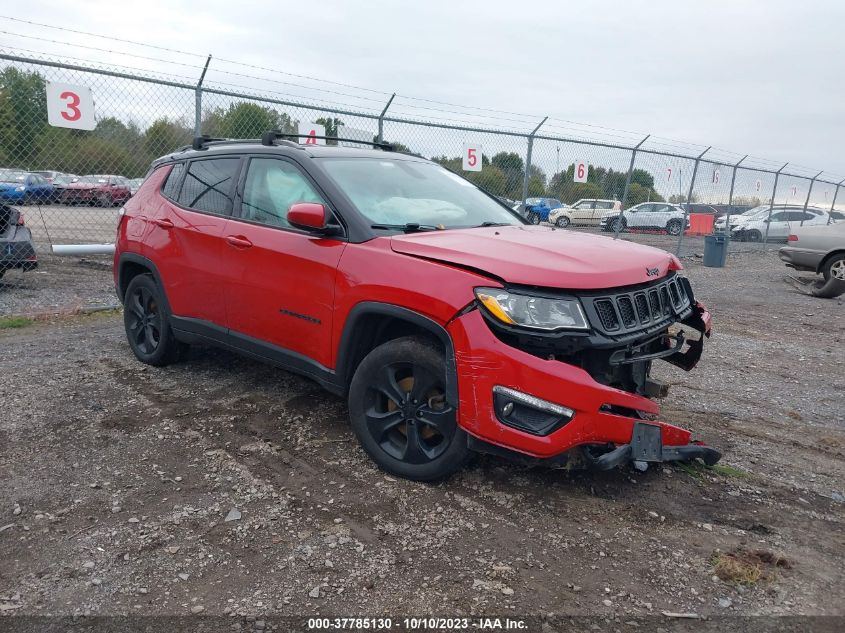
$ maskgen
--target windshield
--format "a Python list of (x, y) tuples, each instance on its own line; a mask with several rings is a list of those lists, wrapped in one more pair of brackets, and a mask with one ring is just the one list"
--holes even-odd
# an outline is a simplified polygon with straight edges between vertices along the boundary
[(23, 183), (27, 174), (19, 172), (4, 171), (5, 172), (0, 173), (0, 182), (11, 183)]
[(395, 225), (417, 224), (449, 229), (477, 226), (485, 223), (518, 224), (522, 223), (512, 212), (466, 180), (436, 164), (423, 162), (374, 158), (324, 158), (322, 164), (328, 174), (352, 201), (359, 212), (374, 224)]
[(87, 176), (81, 176), (75, 181), (81, 183), (96, 184), (103, 184), (107, 183), (107, 179), (102, 177), (89, 175)]

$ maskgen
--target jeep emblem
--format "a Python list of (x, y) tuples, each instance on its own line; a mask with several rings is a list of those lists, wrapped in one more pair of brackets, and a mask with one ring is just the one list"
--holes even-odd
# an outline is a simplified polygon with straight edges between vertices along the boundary
[(658, 268), (647, 268), (646, 271), (647, 276), (651, 277), (652, 276), (656, 276), (660, 273)]

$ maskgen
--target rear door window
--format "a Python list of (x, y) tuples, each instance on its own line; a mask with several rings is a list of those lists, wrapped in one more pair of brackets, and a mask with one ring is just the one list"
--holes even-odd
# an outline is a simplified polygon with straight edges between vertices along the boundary
[(185, 163), (177, 163), (174, 164), (163, 185), (161, 191), (164, 196), (174, 201), (178, 199), (179, 188), (185, 169)]
[(227, 215), (231, 213), (232, 205), (232, 197), (237, 176), (240, 158), (230, 157), (192, 161), (189, 166), (178, 197), (178, 203), (183, 206), (200, 211), (217, 215)]

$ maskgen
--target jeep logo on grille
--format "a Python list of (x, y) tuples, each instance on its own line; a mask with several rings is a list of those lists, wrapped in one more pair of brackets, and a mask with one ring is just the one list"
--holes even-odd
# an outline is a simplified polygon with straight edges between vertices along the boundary
[(653, 276), (657, 276), (659, 273), (659, 269), (657, 268), (647, 268), (646, 271), (647, 276), (651, 277)]

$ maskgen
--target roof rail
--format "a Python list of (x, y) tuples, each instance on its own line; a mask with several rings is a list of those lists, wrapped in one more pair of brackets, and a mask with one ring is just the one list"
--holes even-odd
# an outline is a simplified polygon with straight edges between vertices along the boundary
[[(266, 146), (271, 146), (275, 144), (277, 140), (284, 140), (290, 138), (308, 138), (348, 142), (371, 146), (377, 148), (387, 151), (395, 151), (394, 145), (387, 143), (381, 143), (374, 141), (371, 142), (359, 139), (353, 139), (330, 136), (318, 136), (306, 134), (302, 134), (284, 133), (278, 130), (268, 130), (262, 136), (261, 143)], [(298, 146), (300, 145), (289, 141), (285, 141), (286, 143)]]
[(195, 136), (191, 145), (192, 149), (197, 150), (201, 150), (206, 149), (208, 143), (213, 142), (231, 140), (229, 139), (221, 138), (217, 138), (206, 135)]

